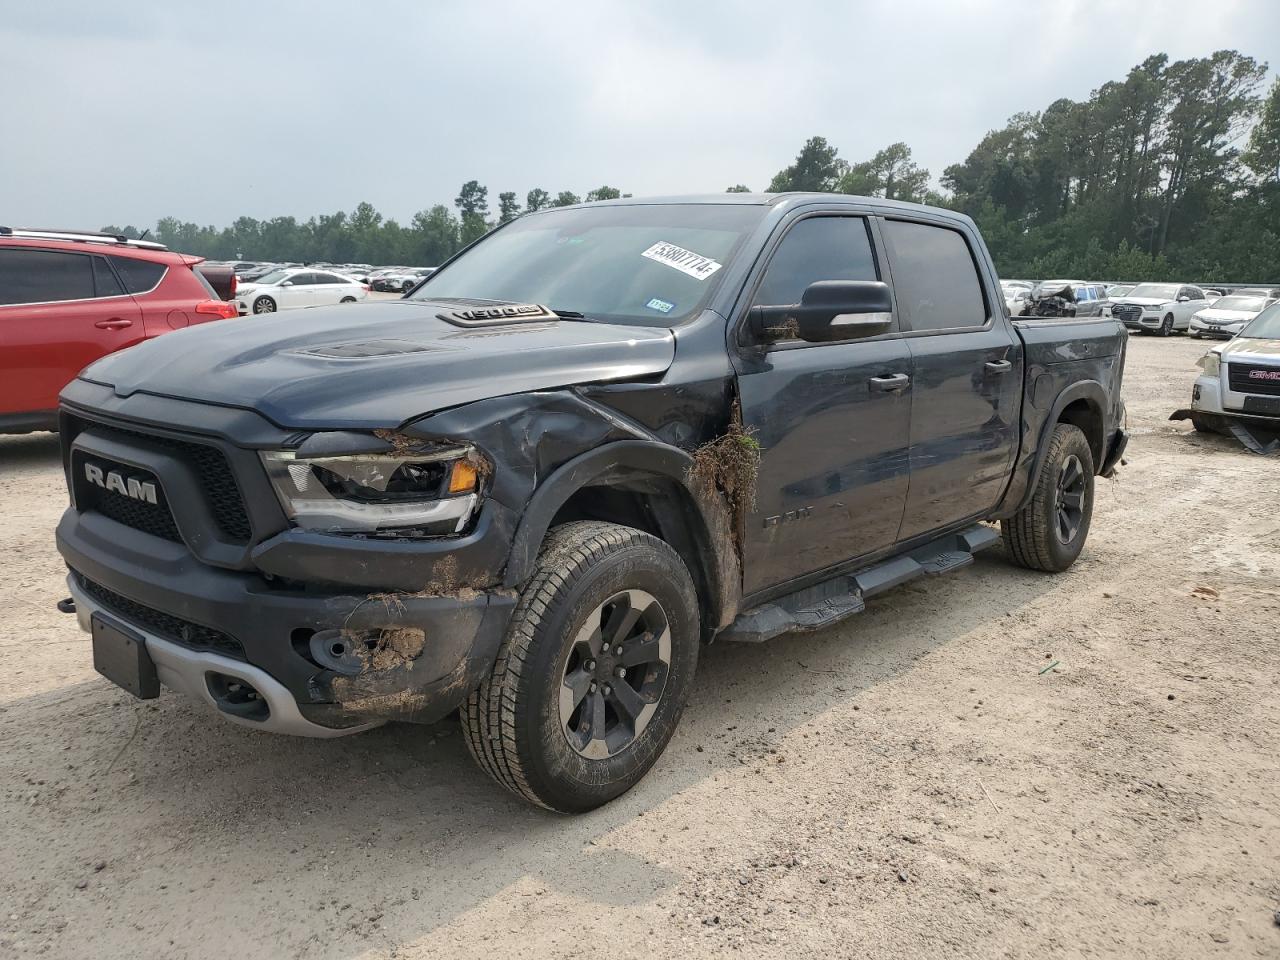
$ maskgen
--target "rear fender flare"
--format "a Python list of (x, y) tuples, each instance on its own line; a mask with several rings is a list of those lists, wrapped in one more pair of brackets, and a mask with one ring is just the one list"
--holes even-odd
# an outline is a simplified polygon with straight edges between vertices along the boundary
[(1039, 430), (1035, 459), (1030, 472), (1029, 481), (1017, 509), (1022, 510), (1033, 497), (1045, 462), (1050, 438), (1063, 413), (1070, 404), (1083, 399), (1097, 416), (1101, 425), (1096, 437), (1086, 436), (1095, 455), (1095, 471), (1102, 469), (1106, 448), (1107, 412), (1108, 407), (1106, 389), (1097, 380), (1083, 380), (1071, 384), (1058, 395)]

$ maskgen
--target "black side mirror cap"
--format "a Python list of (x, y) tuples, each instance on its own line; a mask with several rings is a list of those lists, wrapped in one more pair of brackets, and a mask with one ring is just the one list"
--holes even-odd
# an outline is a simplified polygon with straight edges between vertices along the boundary
[(891, 293), (887, 284), (879, 281), (817, 281), (806, 288), (799, 304), (753, 307), (748, 318), (753, 334), (765, 341), (796, 337), (807, 342), (836, 342), (875, 336), (890, 331), (893, 321)]

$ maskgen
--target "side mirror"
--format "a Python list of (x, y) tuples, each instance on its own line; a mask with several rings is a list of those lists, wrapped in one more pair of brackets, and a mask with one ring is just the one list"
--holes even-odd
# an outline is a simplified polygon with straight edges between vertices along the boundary
[(751, 307), (748, 320), (752, 332), (761, 340), (768, 341), (794, 336), (808, 342), (837, 342), (874, 336), (887, 332), (892, 325), (892, 299), (888, 285), (878, 281), (842, 281), (817, 281), (806, 288), (799, 304)]
[(1191, 296), (1184, 294), (1177, 296), (1177, 302), (1182, 303), (1191, 301)]
[(292, 286), (293, 282), (290, 280), (286, 280), (281, 283), (281, 286)]

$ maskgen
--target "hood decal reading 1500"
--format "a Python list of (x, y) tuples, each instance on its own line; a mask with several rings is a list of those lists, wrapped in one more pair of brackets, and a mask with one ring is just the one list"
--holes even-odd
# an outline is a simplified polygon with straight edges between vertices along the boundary
[(450, 311), (437, 314), (440, 319), (453, 324), (466, 327), (488, 326), (498, 324), (524, 323), (537, 322), (558, 319), (558, 315), (546, 307), (538, 304), (503, 304)]

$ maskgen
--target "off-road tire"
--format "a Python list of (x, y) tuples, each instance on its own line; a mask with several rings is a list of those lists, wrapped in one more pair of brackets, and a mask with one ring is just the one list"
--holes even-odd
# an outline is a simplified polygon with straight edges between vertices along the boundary
[[(1070, 424), (1059, 423), (1054, 428), (1031, 502), (1014, 516), (1000, 521), (1007, 552), (1014, 563), (1025, 568), (1050, 572), (1061, 572), (1072, 565), (1082, 550), (1090, 526), (1094, 489), (1094, 461), (1088, 442), (1080, 428)], [(1064, 466), (1072, 456), (1077, 457), (1085, 472), (1085, 490), (1082, 521), (1071, 542), (1063, 544), (1056, 533), (1058, 485)]]
[[(492, 671), (462, 707), (461, 719), (467, 747), (479, 765), (498, 783), (529, 802), (561, 813), (577, 813), (595, 808), (626, 792), (645, 775), (672, 737), (692, 685), (700, 641), (698, 603), (692, 580), (682, 559), (669, 545), (643, 531), (607, 522), (576, 521), (553, 528), (542, 545), (534, 573), (522, 591)], [(659, 600), (671, 632), (670, 662), (664, 689), (647, 727), (622, 751), (601, 760), (586, 759), (571, 747), (562, 725), (558, 700), (565, 662), (579, 628), (597, 605), (621, 590), (642, 590)]]
[(1199, 417), (1192, 416), (1191, 421), (1195, 432), (1215, 434), (1220, 432), (1216, 426), (1205, 420)]

